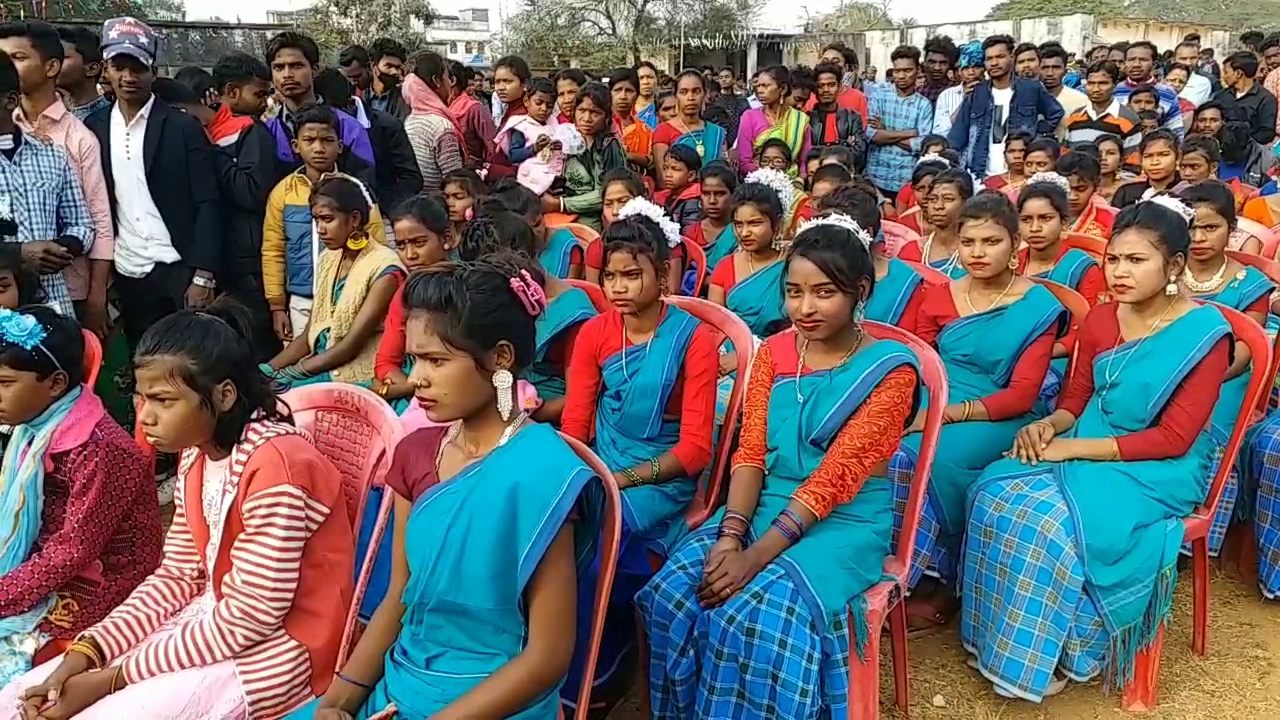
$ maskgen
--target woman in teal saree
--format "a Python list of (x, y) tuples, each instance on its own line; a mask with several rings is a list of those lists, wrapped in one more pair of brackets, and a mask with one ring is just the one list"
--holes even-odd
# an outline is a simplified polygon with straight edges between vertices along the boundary
[[(1048, 370), (1053, 345), (1063, 324), (1065, 310), (1048, 290), (1016, 274), (1013, 265), (1017, 218), (1010, 200), (1000, 194), (986, 193), (967, 201), (960, 215), (959, 263), (967, 274), (950, 284), (926, 287), (916, 334), (935, 346), (947, 370), (949, 402), (928, 485), (928, 498), (918, 532), (910, 582), (914, 587), (924, 572), (940, 579), (948, 588), (932, 582), (919, 586), (908, 606), (916, 630), (926, 631), (945, 623), (955, 606), (955, 567), (966, 523), (966, 494), (983, 470), (1008, 450), (1018, 429), (1044, 412), (1037, 397)], [(905, 502), (920, 447), (924, 412), (919, 412), (890, 467), (901, 501)]]
[(1206, 497), (1216, 446), (1206, 427), (1230, 362), (1229, 326), (1218, 310), (1181, 296), (1176, 282), (1190, 247), (1189, 217), (1155, 202), (1139, 202), (1117, 216), (1105, 263), (1108, 289), (1115, 301), (1095, 307), (1081, 327), (1077, 369), (1053, 414), (1021, 428), (1007, 458), (990, 465), (969, 493), (969, 521), (963, 564), (961, 639), (974, 665), (1002, 695), (1037, 701), (1062, 690), (1068, 678), (1084, 682), (1105, 671), (1113, 688), (1131, 679), (1135, 655), (1153, 639), (1170, 612), (1185, 518)]
[(547, 301), (546, 309), (536, 319), (536, 342), (534, 360), (523, 376), (533, 384), (542, 403), (533, 415), (540, 422), (558, 424), (563, 410), (566, 391), (566, 371), (572, 352), (573, 344), (581, 325), (597, 315), (597, 311), (587, 293), (554, 277), (543, 278)]
[(818, 219), (803, 229), (786, 261), (785, 299), (795, 327), (766, 339), (755, 359), (726, 507), (682, 542), (636, 600), (649, 640), (648, 690), (654, 718), (789, 718), (846, 717), (849, 704), (849, 664), (862, 657), (867, 633), (864, 592), (879, 580), (892, 535), (893, 493), (883, 470), (914, 410), (920, 384), (916, 359), (906, 345), (867, 338), (857, 319), (875, 281), (870, 252), (855, 222), (843, 217)]
[(974, 195), (973, 179), (965, 170), (948, 170), (936, 175), (928, 197), (923, 204), (928, 224), (932, 227), (932, 231), (922, 240), (909, 243), (900, 250), (898, 255), (900, 259), (929, 265), (954, 280), (964, 276), (965, 270), (959, 259), (960, 229), (960, 214), (966, 202)]
[(603, 498), (601, 482), (550, 426), (533, 423), (516, 405), (512, 379), (532, 358), (535, 339), (534, 318), (541, 310), (534, 287), (526, 282), (527, 260), (505, 253), (470, 262), (440, 264), (413, 277), (406, 291), (408, 351), (415, 359), (416, 398), (434, 422), (449, 426), (424, 428), (406, 437), (397, 448), (387, 483), (396, 494), (392, 582), (353, 652), (324, 696), (292, 717), (310, 718), (321, 710), (341, 711), (361, 720), (391, 710), (405, 718), (553, 718), (558, 710), (558, 693), (572, 656), (575, 614), (575, 579), (594, 558)]

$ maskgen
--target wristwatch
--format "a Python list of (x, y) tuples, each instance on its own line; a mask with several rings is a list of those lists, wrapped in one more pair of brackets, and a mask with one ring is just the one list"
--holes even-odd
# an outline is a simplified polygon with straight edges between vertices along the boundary
[(217, 286), (216, 281), (212, 278), (206, 278), (197, 274), (192, 276), (191, 284), (208, 289), (215, 289)]

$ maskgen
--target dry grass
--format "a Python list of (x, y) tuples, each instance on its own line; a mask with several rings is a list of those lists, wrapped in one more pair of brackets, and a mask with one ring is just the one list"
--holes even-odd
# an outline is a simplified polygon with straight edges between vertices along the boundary
[[(1161, 720), (1196, 720), (1211, 718), (1280, 718), (1280, 616), (1275, 605), (1263, 601), (1257, 590), (1232, 570), (1224, 571), (1213, 565), (1211, 569), (1211, 607), (1208, 654), (1202, 658), (1191, 654), (1191, 574), (1184, 570), (1177, 591), (1173, 618), (1165, 637), (1157, 710), (1147, 716)], [(944, 631), (909, 644), (912, 718), (962, 718), (966, 720), (1002, 720), (1119, 718), (1130, 716), (1119, 709), (1119, 693), (1104, 695), (1098, 682), (1071, 686), (1063, 693), (1040, 705), (1003, 699), (992, 692), (989, 684), (965, 665), (955, 622)], [(881, 702), (885, 717), (902, 717), (893, 706), (892, 677), (887, 654), (882, 658)], [(635, 702), (626, 702), (611, 714), (611, 720), (639, 720)]]

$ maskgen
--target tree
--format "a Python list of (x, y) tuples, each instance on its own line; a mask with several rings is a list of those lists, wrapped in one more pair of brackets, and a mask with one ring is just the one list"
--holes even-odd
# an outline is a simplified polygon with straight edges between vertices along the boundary
[(725, 47), (745, 43), (751, 32), (751, 24), (765, 0), (706, 0), (697, 4), (671, 0), (526, 0), (524, 7), (505, 21), (500, 42), (504, 52), (521, 54), (537, 65), (563, 65), (572, 60), (594, 68), (638, 62), (644, 49), (679, 46), (682, 39), (688, 45)]
[(1091, 14), (1100, 17), (1115, 17), (1125, 14), (1124, 0), (1002, 0), (989, 11), (987, 19), (1009, 20), (1045, 16), (1058, 16), (1079, 13)]
[(1084, 13), (1104, 18), (1113, 17), (1141, 18), (1175, 23), (1208, 21), (1225, 26), (1265, 29), (1275, 26), (1274, 12), (1275, 4), (1253, 0), (1184, 0), (1174, 3), (1163, 0), (1001, 0), (988, 14), (987, 19), (1016, 19)]
[(184, 0), (0, 0), (0, 20), (4, 21), (25, 18), (42, 18), (54, 21), (75, 19), (82, 20), (103, 20), (114, 17), (129, 16), (152, 20), (182, 20), (186, 17)]
[(427, 44), (426, 28), (434, 22), (435, 16), (428, 0), (319, 0), (302, 14), (300, 29), (313, 37), (324, 50), (331, 52), (347, 45), (357, 43), (366, 44), (377, 37), (393, 37), (412, 50)]
[(880, 0), (876, 2), (843, 2), (833, 11), (820, 15), (806, 23), (808, 32), (823, 34), (844, 34), (862, 32), (867, 30), (891, 28), (898, 25), (889, 16), (889, 0)]

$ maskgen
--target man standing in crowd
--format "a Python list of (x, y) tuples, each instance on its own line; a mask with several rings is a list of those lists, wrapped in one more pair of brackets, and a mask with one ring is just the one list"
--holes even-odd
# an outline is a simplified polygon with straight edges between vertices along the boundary
[(38, 137), (62, 149), (83, 190), (93, 228), (92, 239), (62, 273), (81, 324), (105, 338), (108, 327), (106, 299), (113, 257), (113, 226), (99, 143), (92, 133), (68, 110), (58, 97), (56, 85), (62, 69), (64, 47), (56, 29), (43, 21), (26, 21), (0, 26), (0, 49), (7, 53), (18, 71), (22, 94), (21, 103), (13, 112), (13, 119), (26, 134)]
[(1130, 44), (1125, 53), (1125, 72), (1127, 77), (1116, 88), (1115, 95), (1121, 102), (1127, 104), (1129, 96), (1136, 88), (1145, 85), (1152, 85), (1156, 90), (1161, 127), (1173, 131), (1178, 138), (1183, 137), (1184, 131), (1181, 107), (1178, 101), (1178, 93), (1168, 84), (1157, 81), (1154, 74), (1155, 62), (1158, 52), (1154, 44), (1144, 39)]
[(1059, 126), (1057, 136), (1060, 140), (1065, 138), (1067, 130), (1066, 119), (1072, 114), (1086, 106), (1089, 101), (1085, 94), (1072, 88), (1066, 87), (1063, 83), (1067, 73), (1067, 52), (1060, 44), (1053, 42), (1040, 45), (1039, 52), (1040, 79), (1045, 88), (1061, 105), (1064, 115), (1064, 122)]
[(362, 94), (368, 90), (373, 82), (368, 51), (360, 45), (349, 45), (341, 50), (338, 56), (338, 68), (355, 89), (357, 94)]
[(1195, 43), (1184, 41), (1177, 46), (1174, 51), (1174, 62), (1183, 64), (1192, 69), (1187, 82), (1180, 95), (1197, 107), (1210, 99), (1215, 91), (1215, 80), (1199, 68), (1199, 46)]
[(819, 64), (814, 71), (817, 103), (810, 115), (810, 147), (841, 145), (849, 147), (853, 154), (855, 167), (849, 170), (861, 171), (866, 166), (866, 140), (862, 118), (855, 112), (839, 107), (836, 101), (841, 85), (841, 67), (830, 64)]
[(372, 84), (363, 94), (362, 98), (366, 106), (378, 111), (390, 114), (401, 120), (409, 115), (409, 106), (402, 96), (401, 82), (404, 76), (404, 67), (407, 57), (407, 53), (403, 45), (396, 40), (384, 37), (375, 39), (370, 45), (369, 54)]
[(110, 100), (100, 92), (99, 83), (102, 70), (101, 43), (100, 38), (90, 30), (77, 26), (66, 26), (57, 28), (64, 51), (64, 61), (56, 84), (65, 94), (65, 102), (74, 116), (82, 121), (91, 113), (110, 104)]
[[(497, 130), (492, 117), (487, 108), (483, 106), (467, 92), (473, 72), (457, 60), (449, 62), (448, 77), (450, 84), (448, 98), (442, 98), (448, 105), (448, 112), (457, 122), (462, 131), (467, 156), (471, 165), (481, 167), (487, 162), (489, 149), (493, 144)], [(408, 160), (414, 160), (411, 151)], [(406, 138), (406, 150), (409, 143)]]
[[(736, 141), (741, 117), (750, 106), (746, 98), (737, 92), (737, 84), (738, 80), (736, 72), (731, 66), (723, 66), (716, 74), (716, 84), (720, 87), (720, 92), (715, 101), (715, 105), (725, 112), (727, 143), (732, 147)], [(640, 82), (643, 87), (644, 82), (643, 77)], [(639, 74), (640, 66), (636, 66)]]
[(915, 90), (921, 55), (919, 48), (903, 45), (895, 49), (891, 55), (894, 92), (879, 92), (872, 95), (867, 132), (869, 143), (866, 176), (887, 197), (894, 197), (903, 184), (909, 181), (924, 136), (930, 133), (933, 122), (932, 104)]
[(18, 111), (21, 87), (18, 69), (6, 53), (0, 51), (0, 200), (0, 241), (20, 243), (23, 264), (40, 273), (45, 303), (67, 316), (73, 315), (73, 306), (62, 272), (72, 260), (91, 248), (94, 232), (83, 193), (63, 150), (21, 130), (15, 123), (14, 114)]
[(955, 84), (949, 74), (957, 65), (958, 51), (951, 37), (944, 35), (930, 37), (925, 43), (923, 49), (925, 77), (925, 84), (919, 93), (936, 106), (939, 95), (945, 90)]
[(1100, 135), (1109, 134), (1121, 137), (1123, 144), (1123, 154), (1127, 159), (1132, 153), (1136, 153), (1141, 140), (1140, 120), (1135, 112), (1115, 97), (1115, 91), (1120, 79), (1120, 71), (1113, 62), (1092, 63), (1086, 70), (1085, 83), (1088, 105), (1074, 112), (1065, 121), (1067, 142), (1071, 145), (1090, 144)]
[(1038, 47), (1033, 43), (1025, 42), (1018, 45), (1014, 51), (1014, 74), (1019, 78), (1034, 80), (1040, 80), (1040, 56)]
[(1277, 121), (1277, 97), (1255, 81), (1259, 66), (1258, 56), (1248, 51), (1238, 51), (1227, 57), (1222, 63), (1222, 79), (1224, 87), (1214, 98), (1225, 105), (1234, 102), (1243, 112), (1250, 128), (1250, 135), (1255, 142), (1264, 145), (1270, 144), (1275, 138)]
[(948, 136), (950, 144), (965, 158), (969, 171), (979, 178), (1005, 173), (1004, 145), (1008, 132), (1021, 130), (1036, 136), (1052, 136), (1064, 116), (1062, 107), (1040, 82), (1012, 77), (1014, 39), (1007, 35), (996, 35), (987, 38), (982, 44), (988, 80), (980, 83), (967, 95), (955, 116)]
[(154, 322), (185, 307), (204, 307), (213, 299), (223, 264), (224, 228), (213, 148), (198, 120), (175, 110), (153, 96), (156, 38), (149, 25), (125, 16), (104, 22), (102, 54), (106, 63), (106, 75), (115, 93), (115, 103), (90, 115), (85, 123), (99, 140), (116, 227), (114, 262), (124, 333), (133, 345)]
[(984, 57), (982, 49), (982, 41), (974, 40), (957, 49), (959, 83), (943, 91), (935, 103), (932, 133), (947, 136), (952, 126), (955, 114), (959, 109), (964, 99), (985, 77)]

